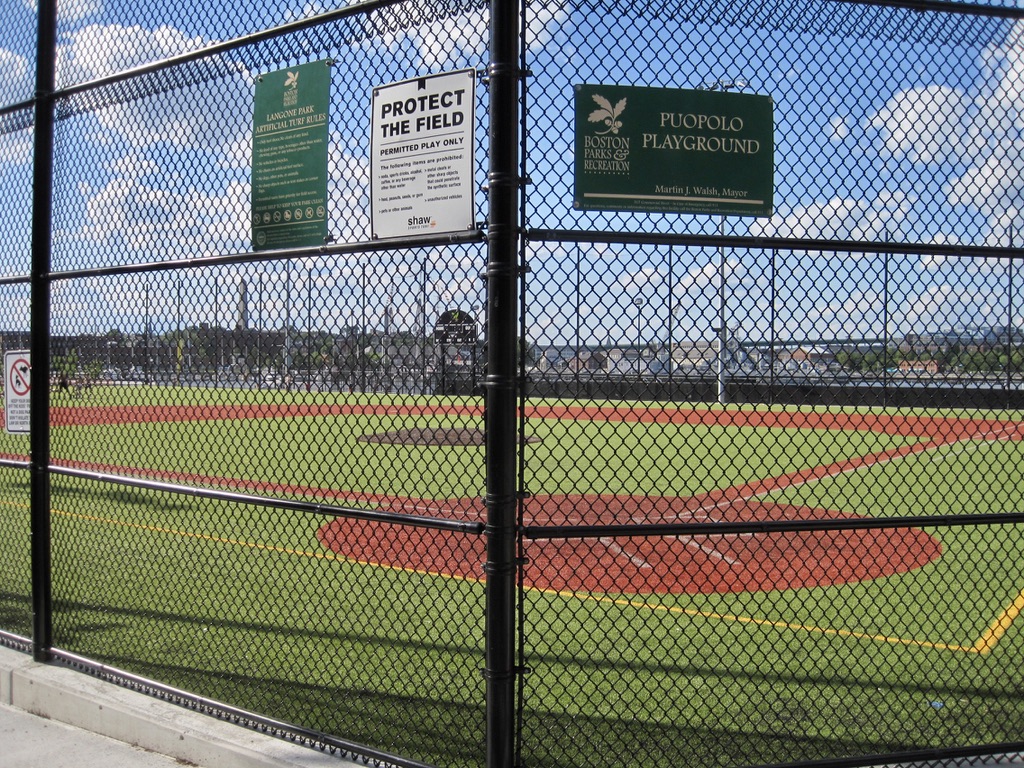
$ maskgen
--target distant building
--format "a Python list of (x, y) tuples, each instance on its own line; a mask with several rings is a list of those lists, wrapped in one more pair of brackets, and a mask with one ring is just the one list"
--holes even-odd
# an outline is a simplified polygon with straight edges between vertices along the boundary
[(954, 329), (927, 331), (923, 333), (907, 333), (899, 346), (903, 352), (913, 351), (919, 353), (926, 352), (931, 353), (946, 352), (955, 347), (965, 350), (982, 351), (1009, 344), (1016, 346), (1024, 345), (1024, 330), (1010, 326), (992, 326), (986, 327), (975, 326)]
[(608, 358), (606, 354), (599, 351), (585, 350), (581, 350), (579, 354), (569, 359), (565, 364), (565, 369), (568, 371), (578, 373), (584, 372), (593, 373), (605, 372), (607, 368)]
[(907, 359), (899, 362), (899, 369), (901, 373), (909, 374), (938, 374), (942, 368), (937, 360), (927, 360)]
[(780, 353), (779, 359), (783, 361), (790, 360), (797, 363), (808, 363), (814, 365), (828, 365), (836, 361), (835, 353), (827, 347), (815, 346), (810, 347), (802, 347), (786, 352)]
[(247, 284), (243, 278), (239, 283), (239, 290), (236, 325), (236, 330), (245, 331), (249, 329), (249, 314)]
[(674, 369), (689, 369), (710, 366), (718, 358), (717, 342), (701, 341), (684, 341), (673, 344), (670, 354), (671, 362)]

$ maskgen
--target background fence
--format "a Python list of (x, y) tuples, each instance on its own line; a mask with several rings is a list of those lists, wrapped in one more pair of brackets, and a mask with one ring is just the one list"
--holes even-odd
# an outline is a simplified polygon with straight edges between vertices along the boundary
[[(1024, 605), (1022, 199), (1024, 12), (1010, 4), (799, 2), (771, 5), (700, 2), (369, 2), (345, 5), (263, 2), (227, 9), (110, 1), (19, 4), (0, 24), (0, 157), (3, 351), (32, 350), (32, 433), (0, 435), (0, 642), (353, 756), (396, 765), (741, 765), (933, 761), (1024, 749), (1020, 613)], [(771, 217), (584, 211), (573, 208), (574, 88), (589, 83), (767, 94), (774, 102), (774, 213)], [(381, 84), (461, 69), (475, 70), (474, 229), (455, 235), (375, 240), (370, 224), (370, 94)], [(250, 227), (253, 97), (260, 76), (313, 61), (330, 67), (327, 241), (321, 246), (255, 252)], [(454, 310), (467, 320), (450, 336), (441, 318)]]

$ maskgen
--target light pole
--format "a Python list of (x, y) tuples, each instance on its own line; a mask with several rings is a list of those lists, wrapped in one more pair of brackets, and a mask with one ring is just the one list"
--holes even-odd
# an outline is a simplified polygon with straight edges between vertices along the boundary
[[(719, 234), (723, 241), (719, 248), (719, 306), (718, 329), (713, 329), (718, 335), (717, 379), (718, 401), (721, 405), (726, 405), (728, 401), (726, 390), (727, 368), (726, 364), (727, 329), (726, 294), (726, 261), (724, 241), (725, 231), (725, 215), (719, 215)], [(733, 80), (718, 80), (706, 83), (701, 86), (701, 90), (716, 91), (728, 91), (734, 88), (741, 91), (749, 84), (744, 78)]]
[(669, 335), (667, 361), (668, 369), (668, 376), (671, 392), (674, 379), (674, 371), (676, 366), (675, 355), (675, 347), (677, 344), (681, 345), (682, 339), (676, 339), (672, 331), (678, 315), (684, 312), (686, 307), (682, 300), (675, 300), (670, 303), (669, 324)]
[(282, 354), (282, 382), (286, 390), (291, 391), (292, 361), (292, 345), (293, 341), (291, 330), (291, 274), (290, 270), (291, 260), (285, 262), (285, 289), (284, 294), (285, 316), (285, 323)]
[[(1013, 291), (1014, 259), (1007, 259), (1007, 265), (1008, 281), (1007, 314), (1006, 369), (1006, 387), (1008, 397), (1012, 388), (1013, 378), (1013, 339), (1014, 335), (1013, 324)], [(1014, 230), (1011, 224), (1008, 230), (1008, 246), (1013, 248)]]
[(391, 391), (394, 385), (392, 378), (390, 349), (391, 345), (392, 331), (392, 305), (389, 303), (384, 305), (384, 325), (383, 336), (380, 342), (380, 359), (382, 382), (382, 386), (387, 391)]
[(313, 379), (313, 366), (312, 315), (312, 266), (307, 263), (307, 273), (306, 280), (307, 284), (306, 331), (306, 391), (308, 392), (312, 389)]
[(578, 398), (580, 389), (580, 370), (581, 352), (580, 347), (581, 331), (581, 250), (578, 244), (575, 250), (575, 288), (574, 329), (575, 330), (573, 371), (574, 383), (573, 396)]
[(212, 358), (210, 361), (210, 366), (212, 370), (214, 385), (219, 385), (221, 380), (222, 360), (222, 332), (220, 321), (220, 312), (221, 308), (219, 291), (220, 281), (216, 279), (216, 275), (213, 275), (213, 310), (212, 319), (213, 345)]
[[(665, 364), (667, 366), (669, 399), (675, 399), (672, 390), (672, 362), (673, 330), (675, 307), (675, 303), (673, 299), (673, 286), (674, 282), (673, 271), (673, 248), (670, 244), (668, 249), (667, 270), (668, 274), (667, 287), (667, 305), (668, 311), (666, 333)], [(665, 372), (659, 365), (659, 373)]]
[(151, 334), (150, 325), (150, 285), (148, 280), (145, 285), (145, 316), (144, 339), (144, 357), (143, 362), (144, 370), (143, 374), (145, 383), (149, 384), (151, 367), (150, 350), (150, 338)]
[(364, 394), (367, 390), (367, 381), (368, 377), (367, 368), (369, 350), (363, 346), (366, 342), (367, 328), (366, 264), (361, 262), (360, 267), (360, 324), (357, 347), (360, 370), (360, 389)]
[[(726, 390), (727, 367), (726, 362), (727, 342), (726, 279), (726, 259), (724, 243), (719, 249), (719, 312), (718, 343), (717, 376), (718, 402), (722, 405), (726, 405), (728, 401)], [(724, 240), (725, 220), (724, 215), (719, 217), (719, 234)]]
[(177, 327), (176, 344), (174, 353), (175, 357), (176, 385), (180, 386), (182, 382), (182, 361), (184, 345), (183, 341), (184, 337), (184, 332), (182, 316), (182, 279), (179, 272), (176, 276), (176, 315)]
[[(882, 361), (883, 393), (883, 406), (887, 404), (889, 379), (889, 356), (888, 352), (889, 338), (889, 282), (890, 254), (887, 248), (883, 258), (883, 305), (882, 309), (883, 339)], [(887, 229), (885, 235), (886, 242), (889, 243), (889, 234)]]
[(638, 296), (633, 299), (633, 303), (637, 308), (637, 316), (636, 320), (637, 326), (637, 371), (638, 377), (642, 374), (641, 343), (641, 331), (642, 309), (646, 302), (643, 298)]

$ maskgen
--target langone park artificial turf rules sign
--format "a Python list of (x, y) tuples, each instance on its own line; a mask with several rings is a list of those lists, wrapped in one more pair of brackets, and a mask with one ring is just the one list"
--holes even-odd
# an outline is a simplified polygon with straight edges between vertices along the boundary
[(608, 85), (579, 85), (575, 87), (575, 167), (574, 210), (598, 210), (771, 216), (773, 211), (774, 165), (773, 102), (769, 96), (702, 90), (687, 90)]
[(330, 61), (324, 60), (263, 75), (256, 84), (253, 121), (252, 194), (252, 244), (255, 251), (271, 249), (323, 245), (327, 234), (327, 177), (330, 88)]

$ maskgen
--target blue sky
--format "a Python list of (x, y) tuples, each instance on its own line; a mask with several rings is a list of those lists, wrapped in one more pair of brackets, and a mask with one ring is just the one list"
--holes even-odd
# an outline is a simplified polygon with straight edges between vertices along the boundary
[[(773, 19), (773, 31), (718, 25), (711, 4), (703, 22), (682, 14), (631, 20), (619, 14), (571, 13), (555, 3), (530, 4), (530, 228), (716, 233), (722, 222), (713, 216), (585, 214), (572, 212), (572, 84), (584, 82), (691, 88), (716, 80), (745, 80), (747, 92), (770, 94), (776, 105), (776, 214), (769, 219), (727, 218), (726, 231), (737, 235), (886, 240), (919, 244), (923, 255), (889, 258), (838, 253), (733, 251), (726, 253), (729, 324), (748, 339), (786, 333), (807, 336), (869, 336), (958, 325), (1024, 324), (1024, 272), (1000, 262), (927, 255), (928, 244), (1006, 245), (1011, 231), (1024, 235), (1024, 21), (936, 26), (927, 42), (859, 34), (883, 29), (887, 12), (868, 10), (855, 28), (814, 35), (798, 30), (798, 19)], [(344, 24), (218, 58), (210, 64), (221, 74), (153, 96), (89, 109), (61, 121), (54, 260), (59, 269), (233, 253), (248, 250), (249, 156), (253, 84), (257, 74), (304, 60), (335, 57), (330, 165), (333, 232), (341, 242), (363, 242), (368, 236), (368, 124), (370, 87), (412, 76), (486, 65), (485, 14), (473, 9), (445, 21), (345, 43)], [(262, 286), (253, 315), (264, 328), (290, 322), (335, 330), (355, 322), (381, 327), (388, 306), (398, 327), (429, 326), (443, 308), (481, 306), (483, 248), (399, 252), (374, 260), (340, 257), (207, 270), (185, 284), (183, 302), (177, 302), (176, 274), (96, 279), (55, 284), (55, 331), (66, 332), (173, 327), (179, 322), (234, 323), (233, 294), (241, 280)], [(717, 318), (718, 250), (554, 245), (531, 245), (529, 336), (544, 343), (710, 338)], [(265, 2), (227, 10), (197, 3), (61, 0), (59, 83), (84, 81), (322, 10), (326, 4)], [(23, 130), (0, 134), (0, 195), (8, 196), (0, 225), (5, 274), (23, 273), (27, 259), (32, 134)], [(13, 13), (0, 26), (0, 101), (20, 102), (33, 92), (34, 0), (13, 0)], [(26, 327), (28, 291), (7, 287), (0, 312), (0, 327)], [(486, 90), (480, 87), (477, 178), (482, 187), (486, 173)], [(768, 266), (779, 267), (773, 310)], [(831, 4), (832, 13), (860, 14), (856, 6)], [(889, 328), (881, 327), (885, 295)]]
[[(784, 30), (747, 30), (654, 17), (639, 24), (595, 16), (562, 25), (531, 62), (531, 103), (538, 118), (531, 132), (539, 168), (532, 169), (533, 226), (715, 234), (721, 223), (716, 216), (577, 214), (557, 203), (571, 196), (571, 126), (564, 116), (565, 89), (573, 81), (693, 88), (713, 81), (746, 81), (745, 91), (771, 95), (775, 102), (776, 214), (769, 219), (729, 218), (724, 224), (729, 234), (796, 238), (830, 238), (919, 244), (924, 255), (893, 257), (836, 253), (727, 251), (728, 324), (749, 340), (772, 336), (769, 268), (773, 259), (780, 273), (775, 286), (775, 338), (881, 337), (913, 330), (1007, 323), (1010, 277), (1006, 263), (926, 255), (929, 244), (1007, 245), (1010, 232), (1024, 230), (1024, 183), (1021, 178), (1024, 119), (1024, 25), (1005, 22), (977, 25), (987, 40), (946, 33), (926, 44), (837, 34), (815, 36)], [(584, 342), (601, 342), (604, 331), (625, 341), (636, 335), (644, 342), (673, 337), (713, 339), (720, 256), (716, 249), (663, 249), (601, 245), (585, 256)], [(531, 260), (535, 282), (576, 281), (573, 246), (539, 247)], [(537, 301), (530, 324), (551, 338), (574, 341), (576, 325), (556, 301)], [(1012, 322), (1021, 325), (1024, 276), (1014, 275)], [(833, 15), (858, 8), (844, 4), (823, 4)], [(609, 330), (605, 317), (621, 318)]]

